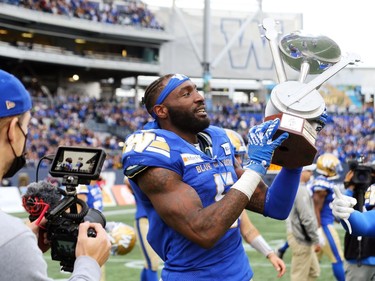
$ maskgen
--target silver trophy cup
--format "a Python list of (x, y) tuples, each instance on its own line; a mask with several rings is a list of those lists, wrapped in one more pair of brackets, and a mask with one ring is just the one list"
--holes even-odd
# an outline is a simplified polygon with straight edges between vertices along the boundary
[[(349, 64), (353, 64), (361, 59), (354, 53), (342, 58), (340, 48), (333, 40), (325, 36), (305, 34), (302, 30), (283, 36), (279, 41), (274, 19), (267, 18), (263, 22), (263, 27), (270, 46), (279, 82), (273, 89), (265, 110), (265, 120), (281, 118), (280, 126), (275, 138), (283, 132), (288, 132), (289, 136), (275, 152), (271, 163), (284, 167), (293, 168), (309, 165), (313, 162), (317, 151), (315, 144), (318, 132), (323, 128), (320, 119), (325, 110), (325, 102), (317, 89), (327, 80)], [(287, 81), (284, 67), (284, 63), (300, 73), (298, 81)], [(319, 75), (306, 84), (305, 79), (310, 74)]]

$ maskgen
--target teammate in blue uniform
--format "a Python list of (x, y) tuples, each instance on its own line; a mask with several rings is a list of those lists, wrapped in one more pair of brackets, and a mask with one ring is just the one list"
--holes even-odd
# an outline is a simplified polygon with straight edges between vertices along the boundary
[(268, 121), (249, 130), (248, 163), (243, 169), (235, 160), (233, 147), (224, 130), (210, 125), (203, 96), (197, 91), (196, 86), (188, 77), (180, 74), (169, 74), (158, 79), (149, 85), (145, 92), (144, 102), (148, 111), (156, 120), (126, 138), (123, 153), (123, 162), (124, 174), (128, 177), (135, 195), (145, 208), (152, 231), (148, 233), (148, 242), (165, 263), (161, 275), (162, 281), (179, 280), (221, 280), (248, 281), (252, 279), (253, 273), (243, 246), (240, 232), (237, 221), (242, 212), (246, 208), (276, 219), (285, 219), (289, 214), (298, 187), (301, 169), (292, 169), (282, 168), (269, 189), (261, 179), (266, 172), (274, 151), (289, 134), (284, 133), (274, 140), (272, 138), (279, 125), (280, 120)]
[[(158, 269), (160, 261), (159, 257), (148, 242), (147, 237), (149, 230), (149, 223), (146, 211), (141, 202), (137, 198), (135, 195), (136, 206), (135, 221), (135, 230), (138, 242), (144, 258), (144, 267), (141, 272), (140, 281), (158, 281)], [(128, 179), (125, 175), (124, 182), (130, 189), (132, 189)]]
[(325, 153), (318, 157), (317, 162), (317, 167), (316, 172), (320, 175), (314, 180), (312, 188), (315, 212), (319, 228), (318, 231), (323, 231), (325, 240), (324, 246), (322, 244), (321, 250), (318, 254), (319, 260), (321, 259), (323, 254), (327, 255), (331, 262), (333, 273), (337, 281), (345, 281), (345, 276), (343, 260), (343, 253), (339, 236), (334, 226), (335, 219), (330, 206), (334, 198), (334, 187), (335, 183), (334, 180), (339, 178), (339, 174), (342, 170), (341, 164), (337, 157), (329, 153)]
[(81, 199), (85, 202), (86, 202), (89, 208), (93, 208), (98, 210), (102, 212), (103, 210), (103, 202), (102, 187), (100, 186), (101, 180), (97, 181), (98, 180), (92, 180), (89, 185), (78, 185), (77, 190), (77, 197)]

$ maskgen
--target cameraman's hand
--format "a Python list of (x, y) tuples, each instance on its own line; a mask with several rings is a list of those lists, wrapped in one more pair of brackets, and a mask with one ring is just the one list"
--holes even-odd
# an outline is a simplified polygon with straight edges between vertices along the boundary
[(347, 174), (345, 176), (344, 180), (344, 184), (345, 188), (350, 190), (353, 191), (354, 191), (355, 186), (354, 185), (352, 182), (352, 177), (353, 179), (354, 172), (353, 170), (349, 170)]
[(353, 206), (357, 204), (357, 200), (355, 198), (344, 195), (342, 195), (342, 198), (335, 198), (332, 203), (332, 211), (334, 216), (344, 220), (349, 218), (351, 214), (354, 210)]
[[(109, 238), (105, 230), (100, 223), (96, 223), (84, 222), (79, 225), (79, 231), (76, 248), (75, 252), (77, 257), (84, 255), (85, 256), (89, 256), (96, 260), (101, 267), (107, 260), (109, 258), (111, 245)], [(89, 228), (93, 228), (96, 233), (96, 237), (88, 237), (87, 233)]]
[(50, 243), (47, 238), (47, 233), (45, 229), (43, 227), (46, 223), (47, 221), (44, 217), (40, 222), (38, 226), (37, 221), (29, 222), (27, 224), (28, 226), (36, 236), (38, 241), (38, 246), (41, 250), (44, 253), (50, 249)]
[(259, 125), (253, 127), (249, 130), (248, 137), (248, 149), (249, 163), (244, 167), (254, 171), (261, 175), (265, 175), (268, 168), (271, 162), (274, 151), (289, 135), (286, 131), (277, 138), (278, 139), (272, 140), (272, 139), (278, 128), (281, 120), (277, 118), (273, 120), (267, 121)]

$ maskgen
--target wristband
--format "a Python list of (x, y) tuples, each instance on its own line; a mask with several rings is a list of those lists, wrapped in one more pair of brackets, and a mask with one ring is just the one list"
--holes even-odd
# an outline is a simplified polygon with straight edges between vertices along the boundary
[(236, 189), (244, 194), (248, 197), (249, 201), (251, 197), (258, 185), (261, 179), (261, 177), (258, 173), (254, 171), (249, 169), (245, 169), (245, 171), (237, 181), (235, 184), (233, 184), (231, 188)]
[(253, 239), (250, 243), (251, 246), (261, 253), (266, 257), (268, 257), (268, 255), (274, 252), (272, 249), (264, 239), (262, 236), (263, 235), (259, 235)]

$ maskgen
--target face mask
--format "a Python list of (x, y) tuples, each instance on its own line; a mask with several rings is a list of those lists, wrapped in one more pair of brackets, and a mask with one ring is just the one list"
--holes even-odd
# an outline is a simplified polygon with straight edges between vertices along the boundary
[(13, 147), (14, 146), (11, 146), (13, 153), (15, 157), (9, 169), (3, 176), (3, 178), (9, 178), (14, 176), (20, 169), (24, 167), (26, 163), (25, 152), (26, 150), (27, 134), (25, 134), (21, 127), (19, 123), (17, 123), (21, 131), (25, 138), (25, 140), (23, 150), (21, 155), (17, 157)]

